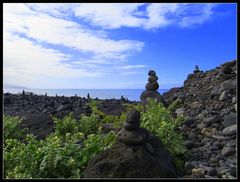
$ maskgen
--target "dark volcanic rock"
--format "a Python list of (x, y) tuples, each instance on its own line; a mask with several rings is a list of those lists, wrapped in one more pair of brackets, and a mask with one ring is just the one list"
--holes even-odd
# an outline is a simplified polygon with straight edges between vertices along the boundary
[(29, 133), (31, 133), (37, 136), (38, 139), (43, 139), (48, 135), (54, 130), (54, 124), (50, 116), (46, 114), (40, 113), (42, 114), (32, 114), (25, 116), (21, 124), (21, 126), (25, 128), (29, 128)]
[(153, 91), (158, 90), (159, 86), (157, 82), (155, 81), (153, 82), (148, 82), (145, 87), (147, 89), (145, 90)]
[(124, 105), (117, 103), (113, 103), (105, 101), (105, 102), (102, 103), (98, 108), (98, 109), (107, 114), (112, 115), (120, 116), (122, 112), (125, 112), (126, 111), (126, 107)]
[[(187, 119), (183, 123), (180, 129), (186, 138), (184, 143), (191, 154), (190, 158), (186, 158), (186, 162), (194, 164), (194, 169), (192, 169), (192, 174), (190, 174), (190, 170), (188, 170), (187, 175), (191, 175), (191, 177), (202, 177), (211, 178), (211, 176), (221, 178), (231, 178), (233, 177), (228, 177), (230, 168), (236, 163), (236, 140), (237, 128), (236, 105), (237, 99), (236, 95), (237, 91), (236, 78), (236, 60), (226, 63), (206, 72), (200, 71), (193, 74), (189, 74), (187, 78), (184, 82), (184, 86), (179, 88), (174, 88), (163, 94), (163, 98), (167, 105), (169, 105), (174, 101), (183, 95), (183, 105), (182, 105), (174, 110), (180, 111), (184, 109), (183, 113), (186, 118), (194, 118), (189, 120)], [(201, 168), (205, 168), (203, 172)], [(230, 160), (234, 162), (229, 162)], [(199, 165), (204, 163), (204, 165)]]
[(149, 98), (156, 99), (156, 101), (164, 104), (164, 102), (159, 92), (155, 91), (152, 91), (146, 90), (144, 91), (143, 91), (140, 97), (140, 98), (143, 103), (147, 103), (147, 98)]
[(171, 159), (167, 150), (163, 146), (159, 139), (154, 136), (149, 142), (154, 150), (154, 153), (151, 154), (148, 150), (145, 145), (138, 145), (130, 146), (120, 142), (115, 144), (109, 149), (98, 154), (92, 159), (90, 160), (86, 169), (84, 172), (84, 178), (171, 178), (176, 177), (175, 167)]

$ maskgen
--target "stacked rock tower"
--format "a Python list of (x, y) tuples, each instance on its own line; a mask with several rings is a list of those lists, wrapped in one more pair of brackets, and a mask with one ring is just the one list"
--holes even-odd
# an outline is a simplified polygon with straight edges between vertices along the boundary
[(119, 141), (126, 144), (131, 145), (136, 145), (144, 143), (147, 141), (149, 134), (147, 130), (143, 128), (140, 128), (140, 112), (134, 109), (130, 111), (129, 110), (127, 117), (125, 125), (124, 125), (122, 130), (119, 131), (118, 136)]
[(148, 73), (149, 77), (148, 78), (148, 82), (145, 87), (146, 90), (142, 92), (141, 97), (140, 95), (141, 102), (145, 105), (147, 103), (147, 99), (150, 98), (152, 98), (156, 100), (156, 101), (164, 104), (164, 102), (161, 95), (157, 90), (158, 90), (159, 86), (158, 81), (157, 83), (158, 77), (156, 76), (156, 72), (154, 70), (150, 70)]

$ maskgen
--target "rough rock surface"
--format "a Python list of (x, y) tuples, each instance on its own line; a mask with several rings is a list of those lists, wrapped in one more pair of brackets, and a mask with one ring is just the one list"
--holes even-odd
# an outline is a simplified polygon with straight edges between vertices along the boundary
[(186, 145), (191, 156), (186, 160), (187, 166), (193, 166), (191, 172), (189, 169), (184, 171), (186, 175), (191, 178), (193, 177), (198, 178), (234, 178), (235, 171), (237, 167), (236, 148), (237, 148), (236, 135), (236, 131), (237, 127), (236, 122), (236, 111), (235, 107), (237, 101), (236, 96), (236, 60), (234, 60), (223, 64), (216, 68), (205, 72), (199, 71), (188, 75), (183, 87), (173, 88), (168, 92), (164, 93), (162, 96), (167, 105), (171, 104), (174, 100), (179, 99), (183, 101), (182, 109), (183, 107), (182, 113), (186, 118), (186, 120), (180, 128), (180, 130), (186, 138)]
[[(53, 131), (55, 125), (52, 121), (52, 116), (62, 119), (63, 117), (67, 115), (71, 112), (73, 117), (78, 120), (80, 119), (82, 114), (88, 115), (89, 116), (92, 112), (90, 107), (88, 106), (89, 100), (84, 97), (83, 98), (75, 96), (69, 97), (59, 96), (36, 95), (32, 93), (25, 92), (18, 94), (4, 93), (4, 114), (6, 115), (23, 117), (22, 127), (29, 128), (30, 133), (35, 134), (39, 139), (43, 139)], [(124, 103), (134, 103), (124, 98), (120, 99), (111, 99), (101, 100), (102, 104), (100, 104), (99, 109), (107, 114), (115, 115), (119, 116), (123, 112), (125, 111)], [(100, 100), (96, 98), (95, 100)]]
[(131, 125), (132, 124), (139, 123), (138, 127), (133, 130), (129, 130), (124, 128), (118, 132), (118, 142), (109, 149), (98, 154), (91, 160), (90, 160), (86, 169), (84, 172), (84, 177), (87, 178), (167, 178), (176, 177), (176, 173), (174, 164), (168, 152), (164, 147), (159, 139), (155, 136), (151, 134), (144, 128), (139, 128), (140, 122), (140, 112), (134, 109), (129, 111), (127, 117), (126, 122)]
[(84, 178), (171, 178), (176, 177), (175, 167), (170, 157), (168, 151), (164, 147), (158, 138), (152, 136), (152, 139), (148, 141), (151, 145), (155, 153), (151, 153), (148, 148), (147, 150), (146, 144), (136, 145), (127, 145), (123, 143), (119, 142), (115, 144), (110, 148), (100, 153), (94, 157), (90, 160), (86, 169), (84, 172)]

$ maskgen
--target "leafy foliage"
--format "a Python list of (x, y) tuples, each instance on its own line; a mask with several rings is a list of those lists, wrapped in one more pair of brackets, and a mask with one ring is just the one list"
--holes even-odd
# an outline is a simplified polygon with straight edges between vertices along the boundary
[[(6, 139), (4, 149), (4, 170), (6, 178), (80, 178), (84, 169), (91, 158), (99, 152), (108, 148), (114, 143), (116, 138), (115, 133), (110, 132), (106, 135), (103, 135), (96, 130), (92, 131), (92, 126), (80, 129), (84, 122), (86, 126), (87, 123), (96, 120), (95, 116), (83, 117), (79, 123), (69, 115), (62, 120), (54, 119), (56, 124), (56, 128), (55, 132), (48, 136), (47, 136), (45, 140), (37, 140), (35, 136), (28, 134), (23, 143), (15, 138)], [(80, 131), (86, 131), (89, 135)]]
[(170, 111), (165, 108), (161, 103), (158, 104), (153, 100), (151, 98), (146, 106), (146, 111), (141, 113), (142, 114), (141, 119), (141, 126), (147, 129), (160, 138), (163, 143), (173, 156), (177, 156), (178, 154), (182, 154), (185, 152), (185, 148), (183, 144), (182, 135), (176, 132), (176, 129), (181, 123), (184, 119), (182, 116), (177, 117), (176, 119), (171, 116)]
[(11, 139), (17, 139), (21, 138), (25, 134), (26, 130), (27, 129), (23, 130), (20, 125), (22, 121), (23, 120), (18, 117), (16, 117), (6, 116), (4, 114), (3, 118), (4, 124), (4, 140)]
[(168, 110), (171, 112), (175, 111), (177, 108), (180, 108), (182, 104), (182, 100), (181, 99), (177, 99), (175, 100), (168, 106)]

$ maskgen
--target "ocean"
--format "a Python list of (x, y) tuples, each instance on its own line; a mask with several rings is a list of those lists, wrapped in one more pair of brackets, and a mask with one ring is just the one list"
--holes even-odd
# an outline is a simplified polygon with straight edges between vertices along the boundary
[[(21, 93), (24, 89), (26, 93), (27, 92), (31, 92), (38, 95), (45, 95), (46, 92), (48, 96), (56, 96), (56, 94), (59, 96), (66, 96), (68, 97), (77, 95), (78, 96), (83, 97), (87, 97), (88, 92), (90, 96), (90, 97), (94, 99), (94, 98), (105, 99), (113, 99), (111, 98), (120, 99), (122, 95), (125, 99), (126, 98), (131, 101), (140, 101), (140, 96), (142, 92), (145, 89), (33, 89), (9, 88), (5, 88), (3, 93), (7, 93), (7, 92), (16, 94)], [(159, 93), (162, 94), (170, 89), (158, 89)]]

